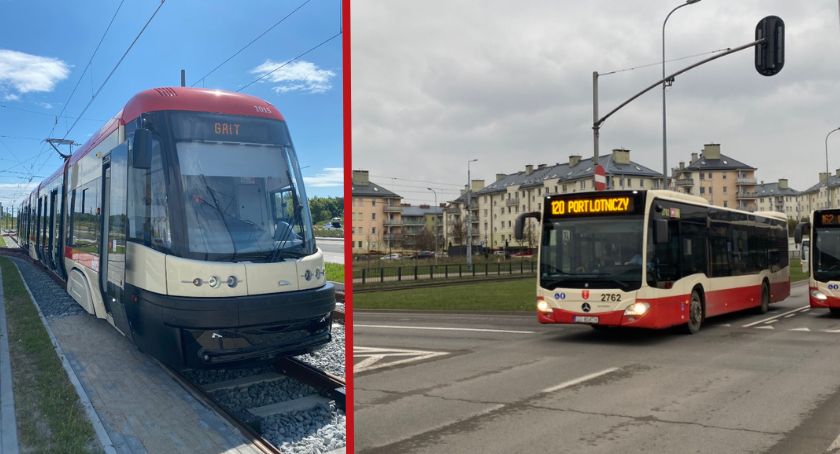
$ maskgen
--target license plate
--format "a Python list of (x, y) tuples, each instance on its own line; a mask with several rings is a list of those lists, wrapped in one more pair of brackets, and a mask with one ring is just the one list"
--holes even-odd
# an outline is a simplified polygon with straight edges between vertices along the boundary
[(599, 323), (599, 318), (595, 316), (575, 316), (574, 318), (574, 322), (576, 323), (595, 324)]

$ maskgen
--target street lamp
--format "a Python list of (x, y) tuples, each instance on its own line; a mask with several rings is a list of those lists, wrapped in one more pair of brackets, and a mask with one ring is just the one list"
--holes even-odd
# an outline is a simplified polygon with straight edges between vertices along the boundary
[(468, 178), (467, 183), (467, 199), (466, 210), (467, 230), (467, 243), (466, 247), (467, 263), (467, 269), (470, 273), (472, 270), (472, 250), (471, 246), (472, 238), (471, 203), (471, 184), (470, 163), (479, 161), (477, 159), (467, 160), (467, 174)]
[[(438, 248), (437, 220), (437, 216), (435, 216), (434, 221), (433, 232), (435, 240), (435, 249), (434, 260), (436, 265), (436, 263)], [(426, 188), (434, 193), (434, 206), (436, 207), (438, 206), (436, 190), (430, 187)]]
[(830, 176), (828, 160), (828, 148), (827, 144), (829, 136), (836, 131), (840, 130), (840, 127), (838, 127), (828, 132), (825, 138), (825, 145), (826, 167), (826, 195), (827, 199), (826, 204), (826, 208), (830, 208), (830, 199), (828, 189), (829, 178)]
[[(666, 116), (666, 88), (669, 82), (673, 83), (673, 78), (669, 81), (663, 81), (662, 86), (662, 121), (663, 127), (662, 131), (663, 139), (663, 189), (668, 189), (667, 150)], [(677, 6), (670, 11), (663, 22), (662, 31), (662, 79), (665, 79), (665, 26), (670, 16), (677, 10), (683, 7), (699, 2), (701, 0), (687, 0), (686, 2)]]

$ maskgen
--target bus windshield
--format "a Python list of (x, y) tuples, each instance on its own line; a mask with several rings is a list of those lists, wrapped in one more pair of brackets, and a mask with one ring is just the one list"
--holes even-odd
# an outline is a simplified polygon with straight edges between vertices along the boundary
[(641, 285), (643, 260), (642, 254), (643, 234), (643, 216), (627, 216), (621, 217), (609, 216), (550, 220), (545, 221), (540, 256), (540, 286), (547, 289), (562, 288), (617, 288), (625, 291), (638, 289)]
[(814, 251), (813, 262), (814, 279), (821, 282), (826, 282), (832, 280), (840, 280), (840, 228), (820, 228), (814, 228)]
[(308, 255), (314, 252), (313, 236), (306, 198), (293, 149), (289, 146), (263, 144), (199, 141), (180, 141), (176, 145), (185, 210), (187, 250), (190, 255), (227, 256), (230, 260), (253, 259), (271, 261)]

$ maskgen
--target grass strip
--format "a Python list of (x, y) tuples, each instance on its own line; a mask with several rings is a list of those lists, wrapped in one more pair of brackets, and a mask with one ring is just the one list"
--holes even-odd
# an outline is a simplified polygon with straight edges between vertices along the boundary
[(359, 293), (354, 295), (353, 303), (354, 308), (363, 309), (446, 310), (471, 311), (533, 311), (535, 302), (536, 280), (532, 277), (524, 279), (463, 284), (440, 287), (430, 287)]
[(335, 282), (344, 283), (344, 273), (345, 269), (343, 264), (340, 264), (325, 262), (325, 271), (327, 280)]
[(799, 263), (794, 263), (796, 264), (791, 264), (790, 269), (790, 279), (791, 283), (799, 281), (808, 279), (809, 275), (807, 270), (803, 272)]
[(76, 453), (101, 452), (92, 427), (85, 413), (74, 388), (70, 382), (56, 354), (46, 330), (14, 264), (8, 258), (0, 258), (3, 281), (4, 299), (8, 328), (19, 442), (21, 446), (21, 452), (51, 452)]

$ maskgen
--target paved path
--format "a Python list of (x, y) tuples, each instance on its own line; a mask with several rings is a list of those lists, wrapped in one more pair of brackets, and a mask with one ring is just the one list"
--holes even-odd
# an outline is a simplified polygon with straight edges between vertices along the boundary
[(12, 375), (10, 360), (8, 340), (8, 331), (5, 313), (5, 304), (3, 296), (2, 274), (0, 274), (0, 453), (9, 454), (15, 454), (19, 452), (14, 401)]
[(586, 326), (537, 324), (534, 315), (508, 315), (357, 312), (354, 317), (354, 363), (362, 369), (355, 377), (355, 438), (357, 451), (422, 453), (445, 452), (639, 452), (804, 452), (840, 452), (840, 319), (823, 310), (807, 309), (806, 287), (798, 284), (788, 300), (772, 305), (770, 314), (739, 313), (708, 320), (700, 334), (684, 335), (669, 331), (612, 330), (597, 332)]
[(55, 304), (76, 304), (53, 280), (24, 260), (14, 259), (18, 267), (25, 270), (24, 277), (39, 305), (50, 304), (50, 309), (44, 311), (47, 315), (47, 325), (57, 341), (108, 434), (117, 453), (249, 453), (254, 452), (237, 430), (194, 399), (149, 357), (138, 350), (106, 322), (85, 314), (56, 310)]
[(336, 238), (318, 237), (316, 240), (317, 245), (322, 251), (324, 255), (325, 262), (343, 264), (344, 262), (344, 238)]

